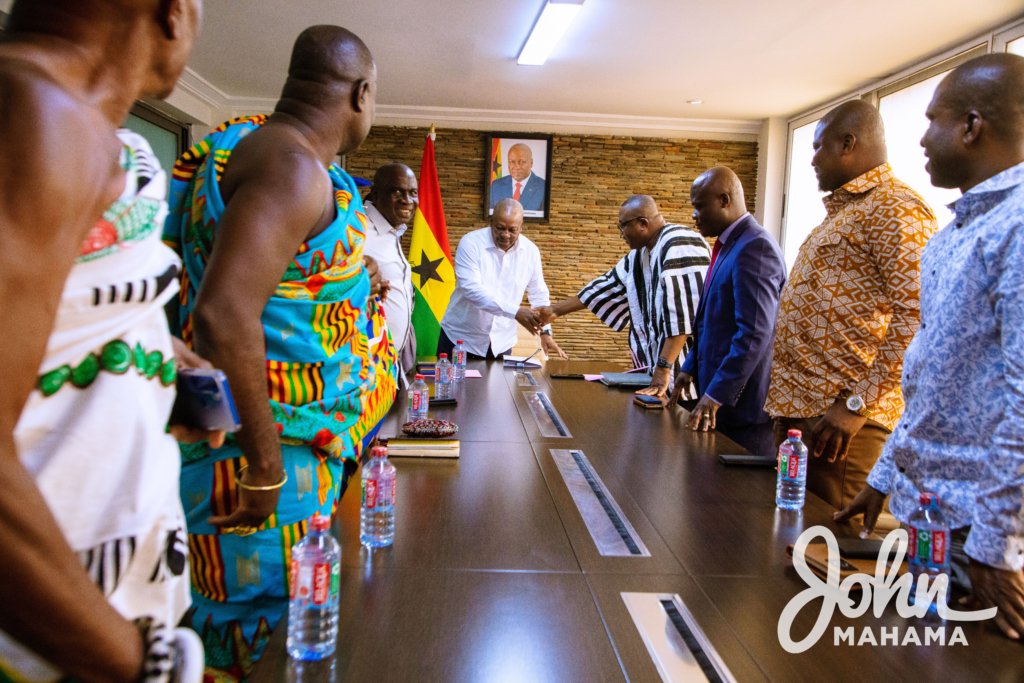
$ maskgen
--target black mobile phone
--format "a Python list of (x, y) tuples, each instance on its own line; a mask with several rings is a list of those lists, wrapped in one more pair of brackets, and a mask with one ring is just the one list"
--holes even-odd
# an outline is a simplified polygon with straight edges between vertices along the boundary
[(568, 373), (552, 373), (549, 378), (556, 379), (584, 379), (584, 374)]
[(218, 430), (233, 433), (241, 428), (240, 422), (227, 379), (222, 371), (213, 369), (184, 368), (177, 371), (176, 385), (177, 393), (170, 420), (171, 424), (180, 424), (188, 427), (214, 431)]
[(777, 459), (772, 456), (767, 456), (728, 454), (720, 454), (717, 459), (725, 465), (734, 466), (776, 467)]
[(646, 409), (658, 409), (665, 408), (661, 398), (648, 395), (635, 395), (633, 399), (634, 403)]
[[(837, 540), (840, 556), (845, 558), (854, 559), (866, 559), (877, 560), (882, 547), (883, 539), (838, 538)], [(890, 550), (887, 560), (894, 560), (898, 546), (895, 543)]]

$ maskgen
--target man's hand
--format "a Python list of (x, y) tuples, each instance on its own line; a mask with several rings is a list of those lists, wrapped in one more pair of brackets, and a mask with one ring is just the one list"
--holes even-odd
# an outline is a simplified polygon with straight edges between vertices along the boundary
[(389, 280), (382, 281), (380, 286), (379, 297), (381, 302), (386, 302), (388, 294), (391, 290), (391, 286)]
[(648, 395), (662, 397), (666, 395), (669, 383), (671, 368), (655, 368), (649, 387), (634, 392), (638, 395)]
[(971, 559), (968, 571), (973, 594), (961, 600), (961, 604), (972, 605), (977, 608), (984, 609), (994, 607), (998, 609), (994, 621), (1003, 634), (1014, 640), (1020, 640), (1024, 630), (1024, 573), (992, 567)]
[[(217, 449), (223, 446), (226, 434), (219, 430), (209, 431), (178, 424), (171, 424), (168, 429), (179, 443), (191, 444), (208, 441), (211, 448)], [(185, 343), (176, 337), (172, 337), (172, 342), (175, 360), (175, 365), (178, 370), (186, 368), (213, 369), (213, 365), (190, 350)]]
[(883, 506), (886, 495), (869, 485), (865, 485), (845, 509), (834, 513), (833, 518), (835, 522), (848, 522), (852, 517), (864, 513), (863, 526), (860, 536), (865, 539), (872, 533)]
[(568, 355), (563, 351), (560, 348), (551, 335), (540, 335), (541, 343), (543, 350), (549, 357), (556, 354), (561, 358), (567, 360), (569, 359)]
[(698, 403), (691, 412), (687, 422), (687, 427), (694, 431), (709, 431), (714, 429), (716, 425), (716, 414), (721, 404), (717, 403), (706, 394), (700, 398)]
[[(267, 491), (254, 491), (238, 486), (238, 505), (228, 516), (210, 516), (207, 520), (208, 524), (220, 527), (256, 527), (263, 523), (276, 509), (281, 488), (277, 488)], [(252, 486), (273, 486), (281, 482), (284, 476), (283, 470), (262, 473), (252, 472), (247, 467), (242, 477), (242, 483)]]
[(381, 291), (381, 287), (383, 280), (378, 265), (374, 259), (368, 255), (364, 255), (362, 258), (370, 279), (371, 289), (371, 296), (379, 295)]
[(532, 309), (540, 321), (543, 326), (551, 323), (558, 317), (551, 305), (538, 308)]
[(829, 462), (834, 462), (838, 456), (841, 460), (846, 458), (851, 440), (858, 433), (865, 423), (867, 418), (849, 411), (840, 399), (830, 407), (812, 430), (812, 435), (815, 445), (813, 453), (814, 457), (826, 456)]
[(527, 307), (520, 307), (515, 317), (518, 323), (535, 335), (539, 333), (543, 325), (535, 312), (531, 309)]
[(693, 381), (692, 375), (684, 371), (680, 371), (675, 380), (674, 389), (667, 405), (673, 405), (677, 404), (683, 392), (689, 388)]

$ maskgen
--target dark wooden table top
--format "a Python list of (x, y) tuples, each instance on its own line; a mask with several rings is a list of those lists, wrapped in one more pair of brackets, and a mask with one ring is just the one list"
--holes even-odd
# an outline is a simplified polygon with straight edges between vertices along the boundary
[[(392, 547), (371, 552), (359, 546), (359, 481), (353, 481), (339, 508), (335, 529), (343, 548), (339, 641), (335, 658), (323, 663), (292, 663), (283, 651), (287, 618), (282, 618), (250, 681), (534, 681), (539, 682), (658, 681), (662, 680), (620, 595), (631, 592), (679, 595), (737, 682), (1024, 681), (1024, 647), (1001, 637), (990, 624), (948, 622), (947, 638), (957, 624), (963, 628), (969, 646), (853, 646), (833, 643), (833, 627), (864, 629), (898, 628), (901, 641), (909, 625), (921, 632), (942, 622), (902, 619), (891, 604), (882, 615), (849, 619), (836, 612), (823, 638), (805, 654), (785, 653), (776, 634), (779, 618), (787, 602), (806, 587), (784, 552), (805, 528), (821, 524), (841, 536), (855, 535), (859, 529), (831, 522), (832, 508), (811, 494), (802, 512), (780, 511), (774, 506), (774, 470), (724, 467), (715, 456), (744, 451), (721, 434), (686, 431), (684, 409), (646, 410), (632, 404), (632, 392), (576, 379), (553, 379), (550, 374), (620, 371), (612, 364), (551, 361), (524, 385), (502, 364), (477, 361), (469, 364), (483, 373), (483, 379), (467, 379), (457, 387), (458, 407), (433, 409), (430, 414), (460, 424), (461, 456), (458, 460), (398, 458), (396, 537)], [(601, 556), (557, 468), (551, 449), (576, 449), (583, 452), (649, 551), (650, 557)], [(572, 434), (571, 438), (543, 436), (525, 398), (527, 392), (543, 392)], [(381, 429), (381, 435), (398, 435), (407, 413), (404, 391)], [(819, 599), (800, 612), (792, 633), (797, 640), (809, 632), (818, 613)]]

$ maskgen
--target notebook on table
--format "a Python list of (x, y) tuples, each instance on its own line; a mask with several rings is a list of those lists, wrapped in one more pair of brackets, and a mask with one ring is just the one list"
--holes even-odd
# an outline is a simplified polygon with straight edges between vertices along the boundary
[(602, 383), (612, 387), (630, 387), (643, 388), (649, 386), (653, 376), (645, 373), (601, 373), (602, 377)]

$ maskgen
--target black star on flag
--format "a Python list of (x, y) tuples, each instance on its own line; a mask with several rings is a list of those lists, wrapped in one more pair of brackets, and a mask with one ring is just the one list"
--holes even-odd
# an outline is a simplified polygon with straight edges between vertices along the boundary
[(425, 253), (426, 252), (421, 250), (421, 260), (419, 265), (412, 267), (411, 271), (420, 277), (420, 282), (419, 287), (421, 290), (428, 281), (435, 280), (442, 283), (445, 281), (438, 275), (438, 267), (444, 260), (443, 256), (435, 261), (430, 260)]
[(496, 154), (492, 161), (492, 176), (501, 177), (502, 166), (500, 160)]

